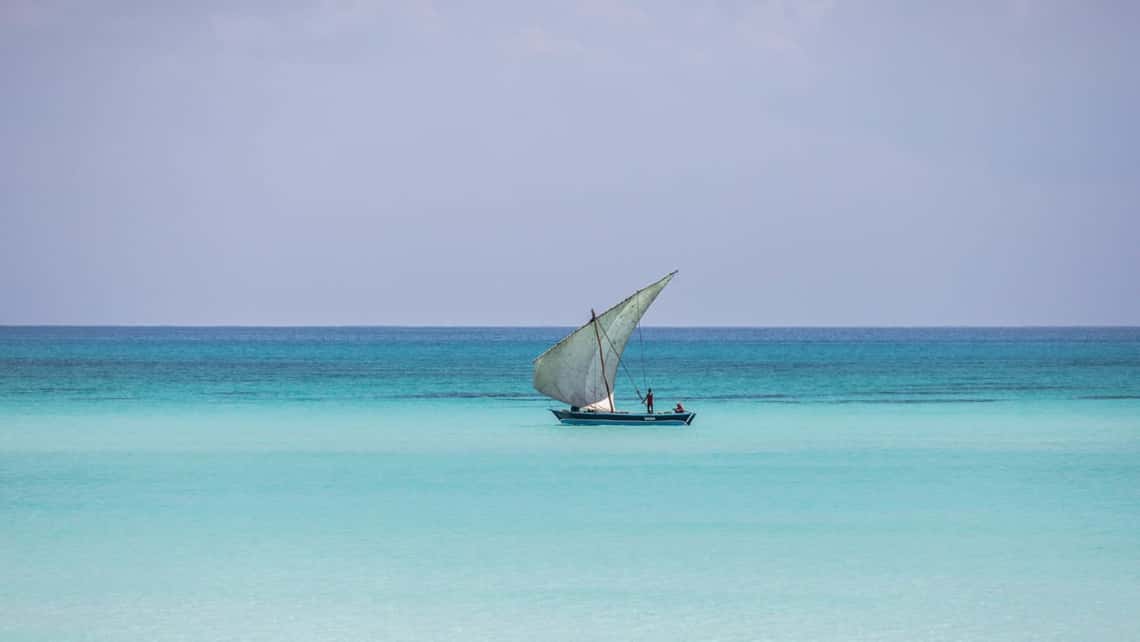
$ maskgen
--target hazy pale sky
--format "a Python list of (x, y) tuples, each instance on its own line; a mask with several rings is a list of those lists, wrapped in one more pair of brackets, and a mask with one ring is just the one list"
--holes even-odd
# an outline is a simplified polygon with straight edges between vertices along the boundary
[(569, 2), (251, 1), (201, 2), (2, 0), (0, 12), (0, 323), (313, 324), (574, 324), (675, 268), (681, 272), (646, 320), (655, 325), (1140, 324), (1140, 4), (1031, 0), (978, 2), (807, 2), (578, 0)]

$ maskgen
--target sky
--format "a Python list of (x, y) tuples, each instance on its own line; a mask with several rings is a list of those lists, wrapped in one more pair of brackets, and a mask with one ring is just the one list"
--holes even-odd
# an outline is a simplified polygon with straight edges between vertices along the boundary
[(681, 272), (645, 319), (649, 325), (1140, 325), (1140, 3), (1032, 0), (932, 3), (923, 2), (587, 0), (472, 3), (422, 0), (204, 0), (199, 2), (2, 0), (0, 12), (0, 324), (574, 325), (675, 268)]

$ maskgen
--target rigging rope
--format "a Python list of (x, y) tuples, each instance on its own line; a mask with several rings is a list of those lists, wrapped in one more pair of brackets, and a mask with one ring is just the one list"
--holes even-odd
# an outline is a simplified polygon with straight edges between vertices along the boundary
[(649, 387), (646, 365), (648, 360), (646, 355), (642, 329), (639, 321), (637, 327), (638, 337), (640, 346), (641, 358), (641, 366), (643, 377), (643, 383), (648, 389)]
[(643, 401), (644, 398), (639, 389), (634, 378), (625, 364), (620, 358), (620, 354), (616, 347), (604, 329), (599, 324), (595, 324), (595, 327), (599, 329), (614, 353), (615, 358), (618, 358), (619, 362), (619, 367), (621, 367), (631, 382), (639, 399)]

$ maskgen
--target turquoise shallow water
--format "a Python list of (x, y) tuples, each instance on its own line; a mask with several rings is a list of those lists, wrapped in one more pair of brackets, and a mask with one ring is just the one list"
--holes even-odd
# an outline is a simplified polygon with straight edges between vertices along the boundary
[[(1134, 605), (1140, 603), (1140, 329), (874, 330), (646, 329), (644, 340), (630, 345), (629, 376), (653, 386), (665, 404), (681, 398), (700, 414), (691, 429), (558, 428), (529, 386), (530, 360), (561, 335), (560, 329), (176, 329), (1, 328), (0, 347), (0, 640), (442, 640), (1140, 640)], [(629, 402), (632, 386), (623, 374), (619, 398)]]

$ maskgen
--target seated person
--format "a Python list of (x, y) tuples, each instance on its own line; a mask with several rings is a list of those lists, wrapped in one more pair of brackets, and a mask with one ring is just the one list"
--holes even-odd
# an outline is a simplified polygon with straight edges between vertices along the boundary
[(681, 402), (678, 402), (675, 407), (674, 410), (675, 413), (681, 413), (685, 412), (685, 410)]

